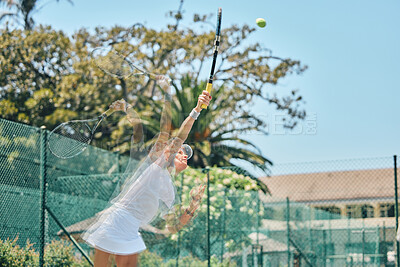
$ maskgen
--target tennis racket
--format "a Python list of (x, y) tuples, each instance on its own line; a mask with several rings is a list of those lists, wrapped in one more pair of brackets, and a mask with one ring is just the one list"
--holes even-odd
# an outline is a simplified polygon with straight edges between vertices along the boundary
[[(111, 47), (99, 47), (94, 49), (91, 53), (91, 57), (97, 67), (107, 74), (117, 78), (125, 79), (134, 76), (139, 76), (143, 75), (148, 77), (151, 79), (156, 79), (158, 75), (147, 71), (143, 68), (135, 64), (126, 57), (119, 53)], [(170, 83), (170, 79), (168, 82)]]
[[(209, 93), (211, 93), (213, 80), (214, 78), (215, 65), (216, 63), (220, 41), (221, 36), (220, 35), (221, 24), (222, 14), (222, 10), (220, 7), (218, 10), (217, 25), (216, 30), (216, 34), (214, 46), (213, 58), (211, 70), (209, 80), (207, 84), (206, 89)], [(207, 107), (204, 103), (201, 107), (203, 109), (207, 109)]]
[[(109, 109), (96, 118), (84, 120), (75, 120), (67, 122), (61, 124), (51, 131), (48, 137), (48, 145), (49, 149), (55, 156), (59, 158), (66, 159), (74, 157), (78, 155), (84, 151), (88, 146), (92, 140), (95, 132), (98, 127), (103, 120), (107, 117), (111, 115), (114, 111), (113, 109)], [(91, 129), (90, 125), (94, 125)]]

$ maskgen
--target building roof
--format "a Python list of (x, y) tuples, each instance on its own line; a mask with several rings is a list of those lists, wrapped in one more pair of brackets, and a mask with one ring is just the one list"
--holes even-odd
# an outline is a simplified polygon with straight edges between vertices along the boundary
[(348, 171), (322, 172), (314, 173), (294, 174), (265, 177), (259, 179), (266, 184), (270, 190), (272, 197), (283, 199), (287, 197), (292, 201), (303, 202), (303, 203), (349, 200), (370, 200), (385, 199), (392, 200), (394, 196), (394, 171), (392, 167), (385, 169), (356, 170)]

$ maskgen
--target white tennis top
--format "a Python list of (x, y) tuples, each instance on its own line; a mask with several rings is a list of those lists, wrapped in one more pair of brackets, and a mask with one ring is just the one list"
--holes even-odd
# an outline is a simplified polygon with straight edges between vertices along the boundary
[(175, 192), (172, 180), (170, 175), (166, 168), (162, 168), (154, 162), (147, 168), (144, 171), (129, 187), (123, 190), (123, 194), (119, 196), (117, 202), (114, 203), (115, 206), (123, 208), (131, 213), (142, 225), (151, 222), (158, 212), (160, 205), (165, 204), (168, 209), (171, 209), (174, 203), (175, 197)]

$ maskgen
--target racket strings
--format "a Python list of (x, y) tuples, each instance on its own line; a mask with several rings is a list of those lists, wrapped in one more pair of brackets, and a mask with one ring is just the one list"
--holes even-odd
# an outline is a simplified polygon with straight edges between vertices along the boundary
[(148, 75), (147, 71), (146, 71), (140, 67), (135, 65), (125, 57), (120, 54), (116, 52), (111, 50), (111, 51), (104, 48), (96, 48), (92, 53), (93, 59), (95, 63), (101, 70), (110, 75), (119, 78), (126, 78), (132, 75)]
[(61, 125), (50, 134), (48, 142), (50, 151), (55, 155), (61, 158), (69, 158), (74, 156), (78, 154), (85, 149), (90, 142), (92, 134), (89, 126), (85, 123), (75, 122), (65, 124)]
[(94, 59), (96, 64), (100, 69), (109, 74), (115, 76), (119, 78), (127, 77), (131, 75), (133, 70), (129, 63), (121, 56), (115, 53), (111, 52), (110, 52), (106, 54), (99, 55)]

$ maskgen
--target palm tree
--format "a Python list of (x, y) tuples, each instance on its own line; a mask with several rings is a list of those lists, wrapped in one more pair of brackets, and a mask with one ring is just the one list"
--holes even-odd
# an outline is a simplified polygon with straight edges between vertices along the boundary
[[(256, 145), (238, 136), (248, 131), (254, 131), (266, 134), (263, 128), (263, 122), (250, 113), (244, 112), (234, 112), (237, 103), (229, 100), (229, 94), (223, 85), (213, 89), (212, 95), (213, 99), (208, 109), (203, 110), (199, 118), (195, 123), (186, 141), (193, 149), (194, 153), (190, 165), (194, 167), (201, 168), (212, 166), (224, 167), (233, 166), (242, 173), (252, 176), (241, 167), (231, 161), (235, 158), (246, 162), (261, 170), (265, 173), (269, 173), (269, 168), (273, 163), (263, 155)], [(175, 86), (175, 93), (172, 104), (172, 131), (177, 131), (183, 121), (191, 111), (197, 101), (197, 97), (206, 86), (206, 81), (201, 81), (197, 85), (189, 74), (181, 79), (179, 87)], [(162, 102), (158, 101), (147, 101), (147, 110), (142, 113), (145, 124), (147, 128), (147, 135), (152, 136), (157, 133), (158, 129), (162, 106)], [(262, 183), (261, 188), (268, 190)]]
[[(272, 162), (260, 154), (262, 152), (252, 143), (238, 136), (247, 131), (256, 131), (265, 133), (262, 129), (262, 122), (252, 115), (246, 112), (234, 113), (236, 103), (230, 102), (226, 91), (223, 85), (214, 89), (212, 93), (213, 100), (208, 109), (202, 111), (201, 118), (195, 124), (187, 140), (192, 146), (195, 152), (194, 154), (193, 163), (196, 167), (217, 166), (221, 167), (226, 166), (232, 166), (231, 159), (242, 159), (261, 169), (267, 173), (268, 167)], [(180, 118), (190, 113), (193, 105), (186, 103), (196, 103), (198, 95), (206, 86), (205, 80), (194, 86), (191, 77), (187, 76), (181, 81), (181, 86), (182, 90), (176, 90), (176, 98), (172, 105), (175, 112), (173, 116), (173, 125), (178, 127)], [(257, 124), (252, 124), (253, 120)]]

